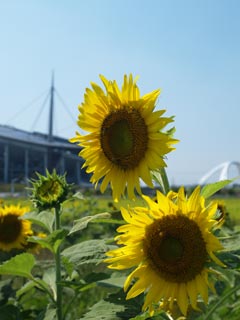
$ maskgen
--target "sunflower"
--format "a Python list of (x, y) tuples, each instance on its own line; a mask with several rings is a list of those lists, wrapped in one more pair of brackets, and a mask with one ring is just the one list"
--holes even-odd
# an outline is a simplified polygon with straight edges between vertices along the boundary
[(168, 118), (162, 116), (166, 110), (154, 111), (157, 98), (160, 94), (160, 90), (153, 91), (141, 97), (137, 84), (130, 73), (128, 78), (125, 74), (123, 85), (121, 91), (115, 81), (108, 81), (102, 74), (100, 77), (106, 89), (106, 94), (97, 84), (92, 83), (92, 90), (88, 88), (86, 90), (84, 101), (79, 107), (80, 113), (78, 119), (78, 123), (79, 127), (89, 133), (81, 134), (76, 131), (76, 137), (70, 139), (70, 142), (77, 143), (83, 148), (78, 155), (85, 159), (83, 167), (87, 167), (87, 173), (92, 173), (90, 181), (96, 185), (101, 180), (100, 191), (104, 192), (109, 184), (111, 185), (114, 200), (118, 200), (124, 193), (127, 187), (128, 195), (131, 199), (135, 197), (135, 190), (141, 195), (140, 180), (141, 178), (149, 187), (153, 187), (150, 171), (165, 167), (164, 155), (175, 149), (170, 145), (178, 141), (172, 138), (170, 134), (161, 130), (168, 124), (173, 121), (172, 117)]
[(125, 291), (132, 285), (127, 295), (127, 299), (135, 297), (144, 292), (146, 293), (143, 311), (148, 310), (154, 315), (155, 307), (170, 312), (178, 305), (180, 312), (185, 316), (189, 305), (195, 310), (199, 310), (198, 303), (199, 294), (205, 303), (208, 304), (208, 288), (214, 290), (213, 284), (209, 281), (208, 276), (210, 272), (209, 266), (215, 263), (224, 266), (222, 262), (217, 258), (214, 252), (222, 249), (220, 242), (211, 232), (216, 222), (214, 218), (217, 208), (217, 204), (212, 203), (206, 206), (205, 200), (200, 194), (200, 187), (196, 188), (188, 199), (182, 186), (176, 194), (170, 192), (168, 197), (157, 191), (157, 202), (146, 196), (142, 196), (147, 203), (148, 207), (121, 208), (122, 215), (127, 224), (121, 226), (116, 230), (122, 234), (117, 236), (117, 242), (121, 247), (108, 252), (105, 262), (110, 263), (109, 268), (122, 270), (135, 267), (126, 280), (124, 286)]
[(66, 181), (65, 175), (62, 176), (57, 174), (55, 168), (51, 175), (47, 169), (46, 172), (46, 176), (42, 175), (38, 173), (37, 174), (38, 179), (31, 181), (33, 187), (29, 189), (31, 189), (32, 193), (31, 198), (35, 206), (40, 210), (50, 209), (56, 206), (58, 206), (66, 200), (69, 194), (71, 187)]
[(215, 216), (215, 220), (217, 221), (219, 226), (222, 226), (224, 223), (228, 214), (227, 211), (226, 205), (224, 201), (220, 200), (216, 200), (215, 202), (217, 205), (217, 211)]
[(31, 224), (29, 220), (20, 219), (23, 215), (29, 211), (29, 207), (22, 207), (19, 205), (7, 205), (0, 208), (0, 249), (4, 251), (9, 251), (12, 249), (23, 249), (25, 244), (27, 243), (27, 237), (32, 235)]

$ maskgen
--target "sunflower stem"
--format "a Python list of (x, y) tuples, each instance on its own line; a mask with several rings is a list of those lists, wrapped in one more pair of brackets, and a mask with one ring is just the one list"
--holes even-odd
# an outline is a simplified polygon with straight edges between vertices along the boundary
[(211, 317), (212, 315), (219, 306), (223, 304), (223, 302), (233, 294), (239, 290), (240, 289), (240, 285), (237, 286), (232, 289), (219, 300), (208, 312), (204, 318), (204, 320), (212, 319)]
[(165, 168), (161, 168), (160, 171), (161, 178), (162, 182), (163, 193), (166, 195), (170, 190), (170, 187), (168, 179)]
[[(57, 314), (57, 318), (58, 320), (62, 320), (62, 287), (60, 283), (61, 281), (61, 261), (60, 250), (60, 246), (58, 246), (55, 253), (55, 257), (56, 277), (56, 300)], [(56, 206), (55, 209), (55, 230), (60, 230), (61, 228), (60, 212), (61, 210), (60, 206)]]

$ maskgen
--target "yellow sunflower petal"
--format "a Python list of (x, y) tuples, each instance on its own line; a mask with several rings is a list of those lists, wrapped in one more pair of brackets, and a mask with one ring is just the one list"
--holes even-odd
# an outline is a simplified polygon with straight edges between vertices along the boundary
[(177, 302), (181, 311), (183, 315), (186, 315), (188, 306), (188, 301), (186, 285), (185, 283), (182, 283), (178, 285), (178, 291)]
[(208, 302), (208, 288), (206, 283), (204, 279), (204, 276), (200, 275), (197, 275), (195, 280), (196, 282), (198, 292), (200, 293), (206, 305)]
[(191, 305), (194, 309), (198, 311), (200, 310), (197, 306), (197, 300), (198, 294), (196, 282), (197, 281), (194, 280), (187, 282), (186, 287), (187, 285), (187, 290)]

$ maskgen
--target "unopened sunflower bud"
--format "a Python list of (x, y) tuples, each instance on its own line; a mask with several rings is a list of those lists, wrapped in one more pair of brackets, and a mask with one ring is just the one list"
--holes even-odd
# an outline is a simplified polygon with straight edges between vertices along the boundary
[(31, 181), (32, 185), (31, 191), (32, 191), (31, 199), (35, 206), (41, 211), (46, 209), (50, 209), (60, 205), (67, 199), (71, 189), (71, 185), (66, 182), (65, 174), (61, 176), (56, 173), (54, 169), (51, 175), (46, 169), (46, 176), (42, 175), (38, 173), (37, 174), (38, 179)]

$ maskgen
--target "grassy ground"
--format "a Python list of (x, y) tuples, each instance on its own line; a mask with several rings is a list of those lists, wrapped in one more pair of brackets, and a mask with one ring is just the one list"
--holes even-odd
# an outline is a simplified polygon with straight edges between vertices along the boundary
[[(92, 214), (106, 211), (110, 212), (114, 210), (118, 210), (122, 205), (125, 206), (128, 201), (122, 201), (118, 203), (114, 203), (111, 197), (99, 196), (92, 195), (94, 196), (88, 196), (83, 200), (79, 200), (77, 199), (73, 201), (67, 202), (65, 206), (74, 214), (74, 219), (79, 218), (81, 214)], [(220, 200), (224, 202), (226, 206), (227, 212), (229, 213), (230, 217), (235, 223), (240, 225), (240, 198), (236, 197), (225, 197), (223, 198), (216, 198), (213, 200)], [(0, 199), (6, 204), (15, 204), (19, 203), (24, 206), (27, 205), (31, 205), (29, 199), (25, 198), (11, 197)], [(135, 205), (140, 205), (144, 202), (141, 200), (137, 200)]]

